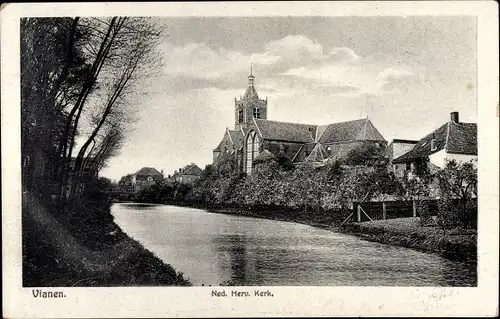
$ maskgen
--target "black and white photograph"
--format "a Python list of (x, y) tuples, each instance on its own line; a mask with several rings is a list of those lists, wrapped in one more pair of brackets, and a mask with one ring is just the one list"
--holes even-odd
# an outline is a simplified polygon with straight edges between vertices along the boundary
[[(18, 174), (19, 272), (27, 300), (67, 299), (73, 288), (111, 288), (182, 287), (183, 291), (200, 288), (209, 300), (258, 299), (270, 304), (277, 293), (272, 287), (386, 287), (479, 288), (480, 260), (478, 249), (479, 222), (488, 216), (498, 223), (498, 212), (482, 206), (479, 178), (493, 178), (495, 171), (482, 170), (482, 160), (478, 132), (489, 130), (477, 119), (480, 107), (478, 58), (478, 16), (473, 14), (427, 15), (354, 15), (332, 16), (320, 14), (286, 15), (190, 15), (100, 14), (66, 13), (60, 15), (23, 16), (18, 19), (18, 43), (18, 78), (18, 106), (12, 106), (19, 119), (18, 131), (4, 132), (4, 108), (11, 107), (2, 101), (2, 135), (18, 136), (20, 157), (14, 157)], [(498, 176), (498, 131), (489, 140)], [(498, 198), (498, 180), (491, 184), (488, 202)], [(490, 107), (490, 117), (498, 116), (498, 104)], [(2, 179), (3, 188), (14, 181)], [(2, 97), (6, 94), (2, 75)]]

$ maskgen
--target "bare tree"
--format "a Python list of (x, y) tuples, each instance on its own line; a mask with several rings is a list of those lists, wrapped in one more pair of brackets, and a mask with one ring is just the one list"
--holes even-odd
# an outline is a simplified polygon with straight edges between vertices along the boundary
[[(82, 170), (85, 158), (95, 152), (94, 145), (99, 142), (99, 136), (107, 130), (105, 142), (101, 142), (100, 164), (96, 167), (101, 167), (109, 156), (115, 152), (124, 135), (117, 132), (125, 130), (124, 124), (134, 116), (133, 99), (142, 80), (151, 75), (153, 70), (157, 70), (161, 62), (161, 56), (158, 51), (158, 43), (161, 33), (161, 29), (149, 20), (137, 18), (117, 18), (108, 23), (104, 21), (100, 22), (111, 27), (109, 40), (104, 49), (105, 54), (104, 61), (99, 70), (101, 77), (101, 83), (102, 89), (98, 89), (101, 97), (97, 102), (96, 112), (92, 113), (93, 126), (85, 141), (79, 150), (75, 162), (73, 184), (78, 183), (80, 179), (79, 175)], [(76, 113), (76, 120), (80, 116), (83, 106)], [(117, 126), (117, 121), (123, 124)], [(107, 127), (113, 127), (109, 131)]]

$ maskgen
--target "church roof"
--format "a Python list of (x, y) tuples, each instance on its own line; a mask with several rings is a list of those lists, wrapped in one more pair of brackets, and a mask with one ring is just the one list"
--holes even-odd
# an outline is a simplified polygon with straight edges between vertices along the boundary
[(309, 155), (305, 160), (307, 162), (320, 162), (328, 158), (329, 157), (326, 151), (323, 146), (320, 143), (316, 143), (313, 149)]
[(377, 141), (384, 142), (386, 141), (380, 133), (374, 126), (369, 119), (363, 119), (351, 121), (335, 123), (322, 126), (285, 122), (280, 122), (261, 119), (255, 119), (255, 123), (262, 137), (269, 140), (276, 140), (299, 143), (305, 143), (318, 142), (322, 144), (341, 143), (356, 141)]
[(357, 141), (379, 141), (384, 142), (386, 141), (380, 133), (374, 126), (368, 118), (362, 119), (344, 122), (335, 123), (320, 127), (319, 132), (321, 132), (319, 142), (323, 144), (348, 142)]
[(284, 122), (273, 121), (261, 119), (254, 119), (259, 132), (264, 139), (283, 141), (301, 143), (306, 143), (313, 142), (315, 137), (316, 133), (317, 126), (304, 124)]
[(240, 130), (228, 130), (229, 135), (234, 146), (234, 149), (237, 150), (243, 145), (244, 136), (242, 131)]
[[(445, 150), (447, 153), (471, 155), (477, 155), (477, 123), (456, 123), (451, 121), (444, 124), (417, 142), (411, 151), (408, 152), (393, 160), (394, 163), (409, 162), (419, 158), (428, 156), (441, 150)], [(435, 150), (431, 150), (431, 140), (434, 139)]]
[[(230, 130), (226, 128), (226, 130), (225, 134), (228, 134), (231, 142), (232, 142), (234, 149), (237, 150), (241, 147), (242, 147), (244, 138), (244, 134), (242, 130)], [(214, 150), (215, 151), (221, 151), (223, 148), (224, 137)]]
[(254, 86), (252, 85), (253, 86), (248, 86), (243, 97), (245, 99), (259, 99), (257, 92)]

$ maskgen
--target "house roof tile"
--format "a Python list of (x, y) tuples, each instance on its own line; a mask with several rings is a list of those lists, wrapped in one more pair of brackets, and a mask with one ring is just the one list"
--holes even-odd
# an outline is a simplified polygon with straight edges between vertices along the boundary
[(186, 166), (182, 169), (182, 175), (194, 175), (198, 176), (201, 175), (202, 171), (196, 164), (193, 163)]
[[(393, 160), (393, 163), (409, 162), (419, 158), (425, 157), (442, 150), (444, 150), (449, 153), (473, 155), (477, 155), (477, 123), (455, 123), (450, 121), (427, 135), (416, 143), (412, 150)], [(434, 138), (434, 149), (431, 149), (431, 142)]]
[(150, 167), (144, 167), (135, 173), (136, 176), (164, 176), (154, 168)]

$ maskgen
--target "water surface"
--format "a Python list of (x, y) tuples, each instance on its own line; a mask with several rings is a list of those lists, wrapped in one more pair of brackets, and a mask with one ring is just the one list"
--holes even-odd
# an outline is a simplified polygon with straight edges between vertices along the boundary
[(111, 207), (116, 223), (130, 236), (137, 240), (163, 260), (188, 277), (194, 285), (218, 285), (229, 282), (236, 285), (295, 286), (476, 286), (476, 267), (466, 263), (448, 260), (439, 256), (401, 247), (366, 241), (356, 237), (295, 223), (212, 213), (199, 209), (162, 205), (141, 205), (130, 203), (116, 203)]

